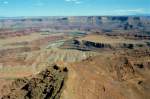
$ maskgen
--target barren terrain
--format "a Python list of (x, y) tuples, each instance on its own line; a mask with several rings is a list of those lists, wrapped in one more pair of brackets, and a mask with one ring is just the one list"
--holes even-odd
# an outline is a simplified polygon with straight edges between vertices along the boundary
[(7, 19), (0, 19), (0, 90), (0, 98), (5, 99), (149, 99), (150, 87), (150, 29), (149, 31), (150, 23), (150, 17), (104, 17), (92, 16), (90, 17), (48, 17), (44, 18), (40, 17), (39, 18)]

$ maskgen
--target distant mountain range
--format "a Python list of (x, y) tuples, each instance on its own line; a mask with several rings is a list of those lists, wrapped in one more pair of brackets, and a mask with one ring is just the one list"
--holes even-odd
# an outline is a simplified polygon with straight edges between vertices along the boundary
[[(86, 31), (93, 30), (107, 30), (107, 31), (119, 29), (120, 30), (124, 30), (122, 29), (129, 30), (134, 29), (150, 31), (150, 16), (136, 15), (132, 16), (55, 16), (51, 17), (49, 16), (41, 17), (43, 16), (35, 17), (0, 17), (0, 28), (16, 28), (14, 29), (23, 28), (39, 28), (37, 29), (44, 28), (54, 29), (58, 30), (60, 29), (64, 30), (69, 29), (88, 30)], [(8, 20), (9, 18), (9, 22)]]
[[(14, 17), (11, 17), (11, 16), (10, 17), (6, 17), (6, 16), (0, 16), (0, 19), (44, 18), (44, 17), (55, 17), (56, 18), (57, 17), (57, 18), (61, 18), (61, 17), (72, 17), (72, 16), (14, 16)], [(117, 17), (118, 16), (119, 17), (119, 16), (139, 16), (142, 17), (143, 15), (144, 17), (150, 17), (150, 14), (140, 14), (138, 13), (138, 14), (132, 14), (132, 15), (117, 15), (117, 16), (115, 15), (114, 16), (116, 16)], [(99, 15), (99, 16), (108, 16), (108, 17), (111, 17), (110, 15)], [(95, 16), (94, 14), (93, 16)], [(97, 17), (98, 15), (96, 15)], [(113, 16), (113, 15), (112, 15)], [(87, 16), (88, 17), (88, 16)]]

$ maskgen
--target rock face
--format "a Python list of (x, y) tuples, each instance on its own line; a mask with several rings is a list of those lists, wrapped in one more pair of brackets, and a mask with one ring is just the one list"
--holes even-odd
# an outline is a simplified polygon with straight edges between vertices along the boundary
[(117, 78), (119, 81), (123, 81), (131, 79), (135, 77), (135, 72), (133, 67), (129, 61), (126, 57), (121, 57), (121, 58), (117, 60), (119, 61), (115, 63), (117, 63), (114, 67), (114, 71), (116, 72)]
[(69, 41), (63, 44), (65, 45), (62, 45), (66, 47), (64, 48), (78, 49), (78, 50), (89, 51), (93, 51), (93, 50), (97, 51), (101, 49), (132, 49), (136, 48), (149, 47), (145, 44), (141, 44), (127, 43), (117, 43), (113, 44), (111, 43), (97, 42), (92, 41), (88, 40), (90, 41), (86, 40), (80, 40), (82, 41), (78, 40), (74, 39), (76, 40)]
[(64, 85), (65, 80), (67, 76), (67, 72), (68, 72), (67, 68), (59, 68), (58, 66), (54, 65), (53, 67), (49, 67), (45, 70), (41, 72), (34, 77), (28, 78), (18, 79), (13, 82), (10, 86), (5, 86), (2, 91), (3, 94), (2, 99), (59, 99), (60, 96)]
[[(111, 45), (110, 44), (98, 43), (90, 41), (83, 41), (85, 40), (81, 41), (74, 40), (74, 44), (79, 48), (83, 49), (84, 50), (90, 50), (93, 49), (91, 50), (95, 49), (106, 48), (111, 48)], [(78, 43), (77, 44), (77, 42), (78, 42)]]
[(98, 43), (90, 41), (86, 41), (84, 40), (85, 41), (73, 40), (71, 41), (66, 41), (68, 42), (64, 43), (63, 48), (76, 49), (84, 51), (88, 51), (93, 50), (91, 51), (96, 50), (103, 48), (111, 48), (111, 45), (109, 44), (102, 43)]
[[(9, 20), (7, 19), (0, 19), (0, 28), (15, 28), (22, 27), (26, 28), (30, 27), (35, 29), (27, 30), (22, 30), (26, 33), (28, 33), (28, 31), (36, 31), (40, 30), (37, 28), (42, 28), (42, 27), (46, 28), (49, 27), (55, 29), (75, 29), (73, 28), (84, 30), (88, 30), (86, 31), (93, 29), (104, 29), (104, 31), (108, 31), (112, 29), (121, 29), (126, 30), (137, 29), (142, 30), (144, 27), (144, 29), (149, 31), (150, 22), (150, 18), (148, 17), (136, 17), (132, 16), (128, 17), (122, 16), (108, 16), (110, 17), (104, 16), (77, 16), (73, 17), (46, 17), (42, 18), (42, 17), (37, 18), (31, 17), (33, 18), (26, 18), (16, 19), (10, 18)], [(16, 34), (17, 35), (18, 35), (17, 31)]]

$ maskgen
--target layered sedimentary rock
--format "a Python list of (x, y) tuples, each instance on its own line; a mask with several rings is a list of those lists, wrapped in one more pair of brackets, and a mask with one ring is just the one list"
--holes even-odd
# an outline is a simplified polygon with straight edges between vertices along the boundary
[(140, 42), (137, 40), (139, 42), (137, 42), (133, 40), (133, 41), (131, 40), (127, 41), (124, 39), (121, 40), (123, 41), (118, 41), (118, 39), (109, 40), (113, 38), (108, 38), (105, 40), (101, 39), (99, 35), (96, 35), (99, 37), (95, 37), (95, 39), (99, 39), (99, 41), (95, 41), (90, 39), (90, 37), (88, 40), (88, 38), (84, 40), (76, 39), (65, 42), (63, 46), (65, 48), (76, 49), (86, 51), (92, 50), (93, 52), (94, 50), (97, 51), (103, 49), (130, 49), (141, 48), (145, 48), (150, 46), (148, 44), (150, 43)]
[(35, 30), (39, 30), (39, 28), (45, 28), (62, 29), (73, 29), (90, 30), (94, 29), (108, 31), (108, 30), (117, 29), (129, 30), (134, 29), (149, 31), (150, 22), (150, 18), (148, 17), (143, 17), (129, 16), (131, 17), (125, 16), (114, 16), (110, 17), (104, 16), (79, 16), (73, 17), (73, 16), (71, 17), (47, 17), (41, 18), (43, 17), (28, 18), (24, 18), (24, 17), (16, 19), (18, 18), (16, 18), (0, 19), (0, 28), (18, 28), (22, 27), (27, 28), (32, 28), (27, 31)]

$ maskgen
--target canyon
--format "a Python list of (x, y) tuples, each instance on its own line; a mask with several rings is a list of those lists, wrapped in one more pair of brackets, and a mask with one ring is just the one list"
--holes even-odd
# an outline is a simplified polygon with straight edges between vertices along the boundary
[(77, 16), (67, 17), (32, 17), (10, 18), (0, 19), (0, 93), (0, 99), (149, 99), (150, 85), (150, 21), (150, 17), (146, 16), (82, 16)]

